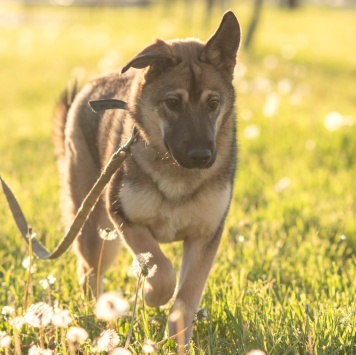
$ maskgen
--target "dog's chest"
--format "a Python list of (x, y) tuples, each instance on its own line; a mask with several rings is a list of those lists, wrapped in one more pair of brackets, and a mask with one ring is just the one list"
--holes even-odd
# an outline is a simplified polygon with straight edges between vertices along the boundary
[(125, 214), (131, 221), (148, 227), (157, 241), (162, 242), (166, 242), (210, 235), (215, 232), (224, 216), (230, 201), (231, 186), (229, 185), (222, 189), (213, 189), (200, 193), (195, 194), (195, 196), (185, 200), (172, 202), (164, 197), (160, 192), (147, 186), (138, 187), (128, 183), (123, 185), (120, 191), (120, 200)]

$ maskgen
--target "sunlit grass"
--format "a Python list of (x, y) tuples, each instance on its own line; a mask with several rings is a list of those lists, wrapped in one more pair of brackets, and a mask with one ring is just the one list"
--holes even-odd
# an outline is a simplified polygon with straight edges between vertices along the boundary
[[(235, 82), (238, 93), (239, 129), (239, 167), (232, 204), (221, 246), (201, 305), (209, 311), (210, 321), (195, 325), (192, 354), (244, 354), (257, 347), (269, 354), (310, 354), (310, 338), (315, 354), (355, 354), (356, 324), (356, 269), (355, 262), (356, 240), (356, 139), (354, 40), (356, 31), (353, 11), (307, 7), (292, 13), (266, 6), (251, 53), (240, 53)], [(172, 7), (167, 14), (163, 9), (58, 9), (31, 7), (2, 7), (0, 11), (10, 22), (0, 29), (0, 98), (0, 172), (14, 190), (38, 238), (52, 251), (63, 232), (60, 220), (58, 177), (51, 141), (51, 117), (55, 101), (68, 79), (78, 78), (81, 83), (103, 71), (119, 68), (153, 39), (192, 36), (207, 39), (221, 18), (217, 10), (210, 24), (203, 27), (204, 16), (196, 4), (189, 20), (182, 7)], [(83, 352), (91, 353), (96, 339), (109, 327), (107, 323), (99, 322), (93, 315), (95, 303), (82, 298), (77, 282), (75, 257), (69, 253), (55, 262), (33, 260), (38, 270), (30, 275), (29, 305), (44, 302), (68, 311), (73, 320), (70, 326), (80, 327), (88, 331), (88, 340), (82, 344)], [(18, 315), (25, 315), (24, 298), (28, 277), (22, 263), (28, 252), (7, 210), (4, 197), (0, 195), (0, 307), (12, 306)], [(107, 273), (104, 283), (106, 291), (120, 290), (132, 309), (136, 282), (130, 274), (132, 258), (124, 250), (112, 269)], [(163, 340), (169, 305), (160, 309), (145, 309), (152, 342)], [(62, 353), (69, 351), (64, 331), (50, 325), (43, 332), (45, 346)], [(147, 335), (147, 322), (142, 322), (141, 302), (133, 327), (131, 352), (140, 353)], [(40, 346), (40, 332), (25, 324), (19, 335), (24, 353), (33, 345)], [(11, 336), (10, 354), (14, 352), (16, 334), (7, 315), (1, 315), (0, 341), (8, 342), (7, 333)], [(123, 316), (110, 325), (120, 336), (119, 346), (123, 346), (130, 327), (130, 316)], [(249, 4), (233, 5), (245, 32), (250, 12)], [(162, 247), (171, 257), (175, 266), (179, 265), (179, 244)], [(174, 348), (169, 342), (158, 351), (167, 355)], [(56, 279), (44, 289), (41, 281), (51, 275)]]

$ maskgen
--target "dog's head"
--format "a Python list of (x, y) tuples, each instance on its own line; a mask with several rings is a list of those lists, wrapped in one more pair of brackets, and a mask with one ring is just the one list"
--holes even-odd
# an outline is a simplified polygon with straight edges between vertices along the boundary
[(217, 152), (216, 142), (219, 129), (226, 119), (230, 118), (235, 99), (232, 81), (237, 52), (240, 42), (240, 26), (233, 12), (228, 12), (224, 15), (219, 27), (213, 36), (205, 43), (193, 39), (165, 41), (157, 40), (137, 55), (121, 70), (124, 74), (129, 68), (144, 69), (139, 75), (129, 102), (131, 111), (148, 142), (156, 147), (160, 151), (168, 150), (174, 159), (180, 166), (191, 169), (211, 167), (216, 158)]

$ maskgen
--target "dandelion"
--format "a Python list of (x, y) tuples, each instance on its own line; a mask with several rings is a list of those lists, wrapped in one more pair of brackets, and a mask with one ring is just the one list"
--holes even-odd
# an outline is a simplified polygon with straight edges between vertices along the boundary
[(110, 321), (115, 319), (126, 314), (129, 307), (127, 301), (122, 298), (118, 292), (109, 292), (101, 295), (96, 303), (95, 312), (97, 318), (106, 321)]
[(347, 238), (345, 235), (341, 235), (340, 238), (341, 241), (345, 241)]
[(70, 327), (67, 332), (66, 336), (67, 342), (68, 340), (69, 348), (70, 352), (75, 352), (78, 348), (80, 343), (81, 343), (85, 342), (88, 338), (89, 336), (87, 332), (84, 328), (78, 327)]
[(33, 261), (31, 266), (31, 258), (32, 257), (28, 256), (23, 260), (22, 264), (23, 268), (30, 272), (31, 274), (35, 272), (36, 272), (37, 268), (36, 264), (33, 263)]
[(26, 322), (24, 317), (22, 316), (17, 316), (19, 317), (14, 317), (14, 318), (10, 320), (10, 325), (14, 328), (18, 330), (20, 330), (22, 327)]
[(99, 338), (97, 340), (97, 344), (95, 350), (97, 352), (101, 352), (105, 351), (108, 352), (112, 350), (119, 344), (120, 340), (119, 336), (116, 331), (112, 329), (108, 329), (101, 333)]
[(327, 114), (324, 119), (324, 125), (327, 130), (331, 131), (335, 131), (339, 129), (343, 126), (344, 122), (343, 121), (343, 117), (339, 112), (335, 112), (335, 111)]
[(264, 351), (260, 350), (251, 350), (251, 351), (246, 354), (249, 355), (266, 355), (266, 353)]
[(128, 350), (122, 347), (117, 348), (113, 349), (110, 353), (110, 355), (131, 355), (131, 352)]
[(100, 238), (102, 238), (104, 240), (113, 240), (117, 239), (118, 235), (116, 231), (117, 230), (111, 230), (108, 228), (104, 229), (100, 229), (99, 234)]
[(149, 261), (152, 257), (152, 254), (149, 252), (146, 253), (142, 253), (137, 255), (135, 260), (133, 261), (132, 268), (138, 279), (141, 275), (147, 278), (153, 277), (157, 270), (157, 266), (156, 264), (151, 267), (148, 266)]
[(52, 354), (52, 351), (48, 349), (44, 349), (35, 345), (32, 345), (28, 352), (28, 355), (43, 355)]
[(49, 285), (55, 284), (53, 283), (57, 280), (56, 279), (53, 275), (50, 275), (48, 276), (44, 279), (40, 280), (39, 283), (42, 287), (43, 289), (47, 289), (51, 286)]
[(73, 320), (73, 319), (70, 315), (70, 314), (69, 310), (56, 310), (52, 318), (52, 324), (56, 327), (67, 327)]
[(239, 235), (238, 238), (237, 238), (240, 243), (243, 243), (245, 241), (245, 237), (243, 235)]
[(52, 350), (48, 349), (46, 349), (39, 347), (35, 345), (34, 345), (29, 349), (28, 354), (29, 355), (49, 355), (53, 354)]
[(276, 93), (272, 93), (267, 96), (265, 103), (263, 107), (263, 112), (266, 117), (273, 117), (277, 112), (279, 105), (279, 101), (280, 101), (279, 97)]
[(40, 328), (48, 325), (50, 322), (52, 318), (53, 314), (53, 308), (47, 304), (43, 302), (39, 302), (30, 306), (30, 307), (25, 315), (25, 322), (31, 326)]
[(253, 140), (259, 137), (260, 135), (260, 128), (256, 125), (250, 125), (246, 127), (244, 131), (244, 135), (246, 139)]
[(2, 331), (0, 333), (0, 348), (2, 348), (7, 349), (10, 345), (12, 340), (11, 338), (6, 332)]
[(283, 177), (275, 184), (274, 189), (277, 192), (281, 192), (288, 188), (290, 186), (291, 182), (290, 178), (286, 177)]
[(207, 321), (209, 318), (208, 312), (203, 308), (200, 308), (196, 314), (196, 317), (198, 321)]
[(15, 315), (15, 309), (13, 307), (9, 306), (4, 306), (1, 313), (6, 317)]
[(144, 353), (152, 353), (156, 352), (157, 348), (156, 343), (148, 339), (144, 342), (142, 349)]

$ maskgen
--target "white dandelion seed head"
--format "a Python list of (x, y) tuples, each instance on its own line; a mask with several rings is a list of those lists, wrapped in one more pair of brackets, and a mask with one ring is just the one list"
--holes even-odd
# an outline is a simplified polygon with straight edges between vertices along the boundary
[(88, 339), (89, 336), (87, 331), (83, 328), (81, 327), (73, 326), (68, 329), (66, 336), (67, 341), (73, 344), (84, 342)]
[(264, 351), (260, 350), (251, 350), (251, 351), (246, 354), (249, 355), (266, 355), (266, 353)]
[(330, 112), (325, 116), (324, 121), (324, 125), (327, 130), (331, 131), (335, 131), (339, 129), (344, 125), (343, 118), (343, 117), (339, 112), (333, 111), (334, 112)]
[(142, 349), (144, 353), (154, 353), (157, 349), (156, 343), (151, 340), (147, 339), (144, 343)]
[(32, 273), (36, 272), (37, 270), (37, 266), (32, 259), (31, 271), (30, 269), (31, 257), (29, 256), (25, 258), (22, 263), (23, 268)]
[(96, 304), (95, 309), (95, 313), (97, 318), (105, 321), (110, 321), (127, 314), (129, 306), (127, 300), (123, 299), (119, 292), (110, 292), (102, 294), (99, 298)]
[(30, 237), (28, 238), (31, 239), (35, 239), (37, 237), (37, 233), (31, 233)]
[(110, 353), (110, 355), (132, 355), (132, 353), (128, 350), (122, 347), (120, 347), (113, 349)]
[(153, 265), (152, 267), (149, 267), (148, 264), (153, 255), (149, 252), (145, 253), (141, 253), (137, 255), (132, 264), (132, 269), (137, 278), (138, 277), (142, 276), (141, 275), (147, 278), (153, 277), (157, 270), (157, 265)]
[(18, 330), (20, 330), (25, 323), (25, 318), (22, 316), (17, 316), (9, 321), (10, 325), (14, 328)]
[(33, 304), (31, 305), (25, 315), (25, 322), (30, 325), (34, 327), (42, 327), (47, 326), (50, 322), (52, 318), (53, 314), (53, 308), (47, 304), (43, 302), (38, 302), (40, 303)]
[(340, 238), (341, 241), (345, 241), (347, 238), (345, 235), (341, 235)]
[(197, 318), (197, 320), (201, 321), (205, 321), (209, 319), (209, 315), (207, 311), (207, 310), (203, 309), (205, 308), (200, 308), (196, 314)]
[(4, 349), (8, 348), (11, 344), (12, 339), (11, 338), (5, 331), (1, 331), (0, 334), (0, 348), (4, 348)]
[(52, 324), (56, 327), (67, 327), (73, 320), (73, 319), (70, 314), (69, 310), (59, 310), (57, 309), (54, 314), (52, 318)]
[(15, 309), (13, 307), (9, 306), (4, 306), (2, 309), (2, 310), (1, 314), (5, 316), (11, 316), (15, 315)]
[(49, 355), (53, 354), (52, 350), (48, 349), (44, 349), (39, 347), (35, 345), (34, 345), (29, 349), (28, 354), (29, 355)]
[(155, 264), (150, 268), (148, 268), (148, 272), (146, 276), (146, 278), (150, 278), (154, 276), (157, 271), (157, 267), (158, 268), (156, 264)]
[(275, 116), (278, 110), (279, 106), (280, 99), (278, 94), (274, 93), (270, 93), (266, 98), (265, 104), (264, 104), (263, 108), (263, 112), (265, 116), (270, 118), (271, 117)]
[(287, 189), (291, 184), (291, 179), (288, 177), (283, 177), (275, 184), (274, 189), (277, 192), (281, 192)]
[(49, 285), (55, 284), (53, 283), (57, 280), (56, 279), (53, 275), (49, 275), (44, 279), (40, 280), (39, 283), (42, 287), (43, 289), (47, 289), (51, 286)]
[(252, 140), (257, 139), (260, 135), (260, 130), (259, 126), (253, 124), (248, 126), (244, 129), (244, 135), (246, 139)]
[(97, 339), (95, 351), (98, 352), (104, 352), (104, 351), (108, 352), (112, 350), (119, 344), (120, 340), (120, 338), (116, 331), (112, 329), (107, 329), (109, 330), (106, 330), (101, 333), (99, 338)]
[(238, 241), (241, 243), (243, 243), (245, 241), (245, 237), (243, 235), (239, 235), (238, 237)]
[(146, 252), (148, 253), (143, 253), (137, 254), (136, 259), (137, 257), (138, 262), (141, 264), (147, 265), (149, 261), (153, 256), (150, 252)]
[(107, 228), (105, 229), (100, 229), (99, 232), (99, 236), (104, 240), (110, 240), (108, 241), (114, 240), (118, 238), (118, 235), (115, 229), (113, 230), (111, 230)]

